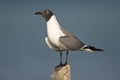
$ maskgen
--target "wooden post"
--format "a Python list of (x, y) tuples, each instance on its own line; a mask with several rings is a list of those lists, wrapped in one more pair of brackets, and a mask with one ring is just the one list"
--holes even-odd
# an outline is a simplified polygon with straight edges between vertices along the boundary
[(70, 65), (66, 64), (68, 65), (58, 67), (54, 69), (54, 71), (52, 75), (51, 76), (51, 80), (71, 80), (71, 74), (70, 69)]

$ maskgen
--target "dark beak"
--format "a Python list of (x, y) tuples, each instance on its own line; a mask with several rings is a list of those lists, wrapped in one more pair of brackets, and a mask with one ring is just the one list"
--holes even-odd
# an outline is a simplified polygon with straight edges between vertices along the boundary
[(40, 12), (36, 12), (35, 15), (42, 15), (42, 13)]

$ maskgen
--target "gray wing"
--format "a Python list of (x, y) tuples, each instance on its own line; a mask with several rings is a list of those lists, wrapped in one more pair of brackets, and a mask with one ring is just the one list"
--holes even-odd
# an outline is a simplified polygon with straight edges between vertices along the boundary
[(63, 36), (59, 38), (59, 41), (68, 48), (68, 49), (73, 51), (78, 50), (82, 47), (83, 47), (84, 43), (80, 41), (77, 37), (73, 36)]
[(81, 41), (75, 36), (73, 36), (75, 35), (61, 27), (61, 29), (66, 36), (63, 36), (59, 38), (60, 42), (64, 44), (68, 49), (73, 50), (78, 50), (84, 46), (84, 43)]

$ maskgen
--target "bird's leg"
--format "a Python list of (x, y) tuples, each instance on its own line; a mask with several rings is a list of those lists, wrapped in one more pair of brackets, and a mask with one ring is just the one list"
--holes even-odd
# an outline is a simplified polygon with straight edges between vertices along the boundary
[(66, 62), (64, 64), (65, 66), (68, 62), (68, 55), (69, 53), (67, 49), (66, 51)]
[(60, 64), (55, 67), (55, 68), (62, 67), (63, 66), (62, 61), (62, 51), (60, 51)]
[(62, 65), (62, 51), (60, 51), (60, 64), (58, 65)]

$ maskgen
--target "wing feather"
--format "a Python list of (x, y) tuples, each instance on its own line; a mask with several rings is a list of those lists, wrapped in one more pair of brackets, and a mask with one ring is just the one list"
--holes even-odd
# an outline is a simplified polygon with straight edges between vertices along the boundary
[(77, 37), (73, 36), (63, 36), (59, 38), (59, 41), (65, 46), (69, 49), (73, 51), (75, 50), (79, 50), (84, 44), (84, 43), (80, 41)]

